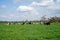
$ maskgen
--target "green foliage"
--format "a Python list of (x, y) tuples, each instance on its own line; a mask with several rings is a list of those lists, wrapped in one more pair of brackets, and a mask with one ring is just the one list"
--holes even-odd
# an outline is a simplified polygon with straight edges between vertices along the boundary
[(50, 20), (52, 22), (59, 22), (60, 24), (60, 17), (58, 17), (54, 16), (56, 17), (51, 17)]
[(22, 25), (16, 24), (7, 25), (4, 23), (0, 23), (0, 40), (60, 40), (60, 24), (55, 24), (51, 23), (53, 24), (47, 26), (47, 25), (33, 24), (29, 25), (29, 24)]

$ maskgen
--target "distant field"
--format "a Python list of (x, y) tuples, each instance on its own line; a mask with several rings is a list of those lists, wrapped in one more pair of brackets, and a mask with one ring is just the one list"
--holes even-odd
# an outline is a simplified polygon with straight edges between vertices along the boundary
[(60, 40), (60, 24), (54, 24), (48, 25), (34, 24), (30, 24), (32, 25), (28, 24), (23, 25), (15, 24), (7, 25), (4, 23), (0, 23), (0, 40)]

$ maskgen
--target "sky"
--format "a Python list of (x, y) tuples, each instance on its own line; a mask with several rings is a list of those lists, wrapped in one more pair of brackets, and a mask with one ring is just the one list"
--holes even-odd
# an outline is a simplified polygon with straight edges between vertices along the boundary
[(60, 0), (0, 0), (0, 21), (19, 21), (32, 20), (40, 20), (42, 16), (46, 15), (45, 16), (46, 18), (50, 18), (51, 17), (56, 16), (60, 17)]

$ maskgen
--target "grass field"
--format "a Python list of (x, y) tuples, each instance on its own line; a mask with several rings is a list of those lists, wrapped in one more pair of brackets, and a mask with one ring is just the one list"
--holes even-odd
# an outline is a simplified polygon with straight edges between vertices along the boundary
[(0, 40), (60, 40), (60, 24), (54, 24), (48, 25), (34, 24), (30, 24), (32, 25), (28, 24), (23, 25), (15, 24), (7, 25), (3, 23), (0, 23)]

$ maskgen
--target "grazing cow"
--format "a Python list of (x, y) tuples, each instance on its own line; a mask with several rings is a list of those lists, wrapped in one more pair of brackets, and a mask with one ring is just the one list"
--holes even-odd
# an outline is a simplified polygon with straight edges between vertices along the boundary
[(5, 24), (8, 25), (9, 25), (9, 23)]
[(22, 23), (17, 23), (20, 24)]
[(36, 24), (34, 22), (31, 24)]
[(50, 21), (46, 22), (43, 23), (46, 25), (50, 25)]
[(44, 24), (44, 22), (40, 22), (40, 24)]
[(11, 24), (13, 24), (12, 22)]
[(5, 25), (10, 25), (12, 23), (8, 23)]
[(30, 20), (29, 24), (32, 24)]
[(24, 25), (26, 23), (24, 22), (21, 24)]
[(40, 23), (35, 23), (38, 24)]

